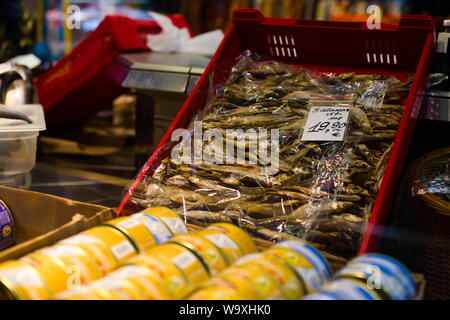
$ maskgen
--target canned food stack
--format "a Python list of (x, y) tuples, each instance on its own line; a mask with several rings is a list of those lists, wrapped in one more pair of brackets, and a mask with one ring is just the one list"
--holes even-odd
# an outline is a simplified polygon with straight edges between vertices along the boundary
[(324, 257), (312, 246), (301, 241), (290, 240), (281, 242), (262, 252), (248, 255), (240, 259), (232, 266), (199, 287), (188, 299), (195, 300), (219, 300), (223, 299), (256, 300), (278, 299), (297, 300), (303, 296), (320, 288), (331, 275), (330, 266)]
[(387, 256), (379, 254), (368, 254), (360, 256), (354, 259), (332, 277), (329, 264), (323, 256), (312, 246), (301, 241), (290, 240), (278, 243), (269, 249), (257, 254), (252, 254), (240, 259), (232, 266), (200, 286), (189, 296), (189, 300), (265, 300), (270, 299), (301, 300), (409, 300), (416, 298), (417, 288), (411, 273), (399, 262)]
[(348, 265), (336, 273), (333, 279), (326, 284), (316, 293), (304, 297), (304, 300), (410, 300), (415, 298), (417, 290), (416, 285), (411, 273), (404, 265), (392, 258), (381, 254), (367, 254), (358, 257), (350, 261)]
[(14, 244), (15, 240), (15, 228), (14, 217), (6, 203), (0, 200), (0, 250), (6, 249)]
[(174, 212), (167, 208), (155, 207), (128, 217), (117, 218), (58, 242), (54, 245), (37, 250), (17, 260), (13, 260), (0, 264), (0, 298), (5, 299), (32, 300), (43, 300), (53, 298), (56, 294), (81, 285), (85, 285), (103, 277), (131, 258), (136, 256), (141, 252), (168, 241), (175, 236), (187, 233), (187, 228), (182, 219)]
[(195, 233), (190, 233), (182, 219), (172, 210), (161, 207), (154, 207), (128, 217), (120, 217), (58, 242), (54, 245), (35, 251), (17, 260), (8, 261), (0, 265), (0, 298), (35, 300), (55, 299), (82, 300), (260, 300), (274, 299), (293, 300), (381, 300), (388, 299), (397, 300), (414, 298), (416, 290), (414, 281), (408, 270), (394, 259), (378, 254), (369, 254), (355, 258), (348, 265), (332, 276), (330, 265), (323, 255), (308, 243), (300, 240), (282, 241), (259, 253), (252, 238), (243, 230), (234, 225), (226, 223), (217, 223)]
[(119, 268), (106, 276), (90, 284), (58, 294), (56, 299), (84, 300), (88, 299), (127, 300), (140, 300), (185, 299), (197, 288), (214, 276), (225, 270), (232, 264), (243, 257), (256, 253), (257, 249), (251, 237), (243, 230), (231, 224), (223, 223), (214, 224), (203, 230), (195, 233), (177, 235), (167, 243), (145, 249), (141, 254), (122, 263)]

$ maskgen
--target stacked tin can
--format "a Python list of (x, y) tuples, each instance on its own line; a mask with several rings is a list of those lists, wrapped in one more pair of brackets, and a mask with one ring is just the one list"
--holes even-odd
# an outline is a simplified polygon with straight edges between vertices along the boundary
[(316, 291), (331, 275), (330, 266), (324, 257), (313, 247), (301, 241), (285, 241), (275, 245), (271, 248), (259, 253), (248, 255), (238, 260), (235, 264), (201, 286), (188, 298), (194, 300), (212, 299), (212, 300), (233, 298), (243, 300), (256, 300), (279, 299), (296, 300), (307, 294)]
[(155, 207), (128, 217), (120, 217), (61, 241), (52, 246), (38, 250), (19, 259), (0, 264), (0, 298), (13, 299), (129, 300), (157, 300), (180, 299), (203, 300), (264, 300), (268, 299), (307, 300), (353, 300), (410, 299), (415, 296), (415, 284), (408, 270), (398, 262), (389, 257), (373, 254), (357, 257), (333, 276), (329, 264), (322, 254), (309, 244), (299, 240), (283, 241), (259, 253), (251, 237), (242, 229), (227, 223), (218, 223), (194, 233), (189, 233), (184, 221), (172, 210), (161, 207)]
[(6, 203), (0, 200), (0, 250), (5, 249), (13, 245), (14, 241), (14, 226), (15, 226), (14, 222), (13, 215), (10, 210)]
[(18, 260), (13, 260), (0, 264), (0, 298), (26, 300), (33, 299), (49, 299), (61, 292), (88, 284), (107, 275), (129, 259), (150, 248), (166, 242), (177, 235), (187, 233), (187, 228), (182, 219), (174, 212), (166, 208), (159, 207), (149, 209), (129, 217), (121, 217), (110, 221), (58, 242), (52, 246), (41, 249), (24, 256)]
[(120, 267), (105, 277), (88, 285), (64, 292), (56, 296), (57, 299), (135, 299), (141, 300), (146, 299), (184, 299), (194, 290), (213, 276), (228, 268), (233, 262), (244, 256), (257, 251), (255, 244), (249, 235), (241, 229), (233, 225), (225, 223), (217, 223), (197, 233), (185, 234), (178, 234), (166, 243), (161, 245), (143, 249), (142, 253), (122, 263)]
[(411, 273), (404, 265), (392, 258), (381, 254), (365, 254), (350, 261), (348, 265), (338, 271), (331, 281), (327, 282), (317, 293), (304, 297), (305, 300), (406, 300), (415, 299), (417, 292), (416, 285)]

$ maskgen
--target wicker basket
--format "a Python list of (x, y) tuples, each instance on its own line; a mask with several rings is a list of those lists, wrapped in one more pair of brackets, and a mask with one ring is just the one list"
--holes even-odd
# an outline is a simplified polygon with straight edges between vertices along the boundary
[(450, 203), (433, 193), (426, 192), (427, 188), (423, 178), (431, 175), (437, 172), (448, 175), (450, 154), (450, 147), (439, 149), (416, 160), (412, 165), (409, 173), (410, 185), (414, 195), (423, 205), (423, 209), (419, 214), (419, 221), (421, 230), (425, 235), (424, 240), (418, 248), (417, 264), (420, 271), (424, 273), (427, 283), (426, 297), (429, 299), (450, 299)]
[(412, 164), (410, 171), (410, 179), (413, 193), (430, 207), (445, 216), (450, 216), (450, 202), (447, 201), (439, 197), (434, 193), (427, 192), (423, 192), (423, 190), (428, 188), (425, 186), (422, 178), (438, 171), (443, 175), (449, 175), (450, 161), (450, 147), (446, 147), (437, 150), (431, 153), (429, 153), (418, 159)]

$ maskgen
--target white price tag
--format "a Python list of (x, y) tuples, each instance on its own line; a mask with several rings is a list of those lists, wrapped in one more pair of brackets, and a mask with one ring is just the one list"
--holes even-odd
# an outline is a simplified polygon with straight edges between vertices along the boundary
[(311, 107), (302, 136), (302, 140), (307, 141), (343, 141), (348, 123), (348, 119), (350, 111), (350, 107)]

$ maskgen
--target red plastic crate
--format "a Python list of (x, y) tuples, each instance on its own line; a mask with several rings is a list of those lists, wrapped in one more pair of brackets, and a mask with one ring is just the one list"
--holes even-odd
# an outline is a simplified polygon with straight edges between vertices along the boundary
[[(259, 11), (251, 9), (239, 9), (234, 12), (233, 23), (205, 72), (190, 95), (155, 151), (143, 168), (125, 196), (118, 210), (120, 215), (127, 215), (140, 209), (129, 198), (135, 188), (139, 187), (144, 176), (152, 174), (162, 160), (170, 154), (171, 149), (167, 147), (174, 129), (187, 127), (194, 113), (204, 107), (208, 93), (209, 79), (212, 74), (214, 84), (219, 83), (226, 79), (238, 55), (247, 49), (289, 63), (322, 71), (337, 72), (350, 72), (392, 75), (404, 81), (410, 73), (415, 73), (415, 76), (391, 155), (360, 249), (360, 253), (375, 251), (378, 245), (403, 166), (425, 89), (430, 67), (430, 57), (435, 44), (434, 23), (431, 17), (422, 15), (415, 16), (403, 15), (398, 25), (381, 24), (381, 30), (369, 30), (364, 23), (268, 18), (264, 18)], [(177, 143), (173, 141), (171, 147)]]
[[(36, 84), (40, 102), (44, 108), (47, 125), (52, 127), (75, 123), (83, 120), (96, 112), (111, 101), (125, 91), (119, 84), (126, 77), (126, 73), (115, 65), (117, 56), (122, 52), (139, 51), (149, 51), (145, 36), (149, 34), (159, 34), (162, 29), (155, 21), (145, 20), (135, 20), (122, 16), (107, 16), (94, 31), (87, 36), (71, 53), (61, 59), (58, 63), (37, 79)], [(175, 25), (180, 28), (187, 28), (192, 35), (190, 28), (182, 15), (171, 15), (170, 18)]]

